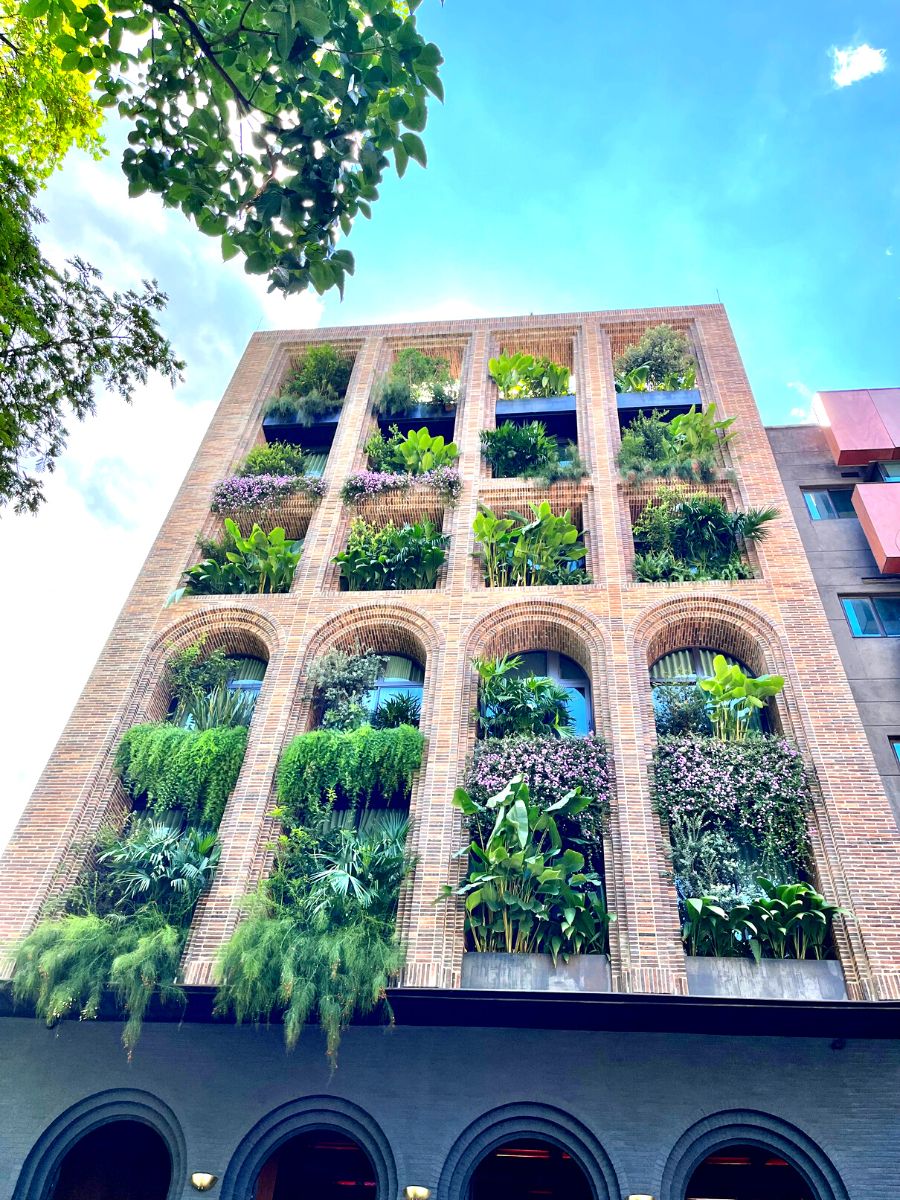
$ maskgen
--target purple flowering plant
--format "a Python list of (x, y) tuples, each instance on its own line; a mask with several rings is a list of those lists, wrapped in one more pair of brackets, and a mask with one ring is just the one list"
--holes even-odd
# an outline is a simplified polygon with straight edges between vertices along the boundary
[(453, 504), (461, 493), (461, 479), (457, 468), (438, 467), (419, 475), (414, 475), (410, 473), (366, 470), (357, 472), (348, 477), (341, 490), (341, 497), (345, 504), (352, 505), (368, 498), (392, 491), (406, 491), (412, 488), (427, 488), (437, 492)]
[(318, 500), (325, 492), (326, 486), (320, 477), (260, 474), (245, 476), (235, 475), (216, 483), (211, 502), (211, 511), (215, 513), (230, 514), (235, 512), (275, 508), (292, 495), (303, 494)]

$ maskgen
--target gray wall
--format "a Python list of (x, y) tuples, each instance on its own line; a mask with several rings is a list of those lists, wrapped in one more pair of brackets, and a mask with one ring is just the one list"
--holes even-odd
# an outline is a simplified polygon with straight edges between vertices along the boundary
[(398, 1194), (410, 1183), (431, 1187), (433, 1200), (446, 1200), (437, 1187), (441, 1169), (454, 1142), (477, 1117), (498, 1106), (522, 1101), (559, 1108), (589, 1129), (610, 1158), (623, 1197), (636, 1192), (674, 1200), (661, 1186), (664, 1168), (679, 1138), (701, 1118), (722, 1110), (759, 1110), (795, 1127), (825, 1151), (852, 1200), (871, 1200), (900, 1177), (900, 1043), (850, 1040), (842, 1049), (823, 1039), (483, 1029), (353, 1028), (344, 1037), (337, 1071), (330, 1076), (318, 1030), (306, 1030), (293, 1054), (285, 1053), (280, 1028), (261, 1030), (214, 1024), (147, 1024), (131, 1064), (120, 1046), (118, 1023), (64, 1022), (55, 1031), (25, 1017), (0, 1019), (0, 1069), (7, 1084), (0, 1093), (0, 1196), (10, 1197), (24, 1159), (45, 1127), (73, 1104), (97, 1092), (119, 1088), (145, 1090), (170, 1107), (186, 1143), (183, 1200), (196, 1195), (185, 1181), (191, 1171), (208, 1170), (222, 1176), (235, 1149), (256, 1122), (281, 1104), (307, 1095), (345, 1099), (365, 1109), (379, 1124), (396, 1159)]
[(806, 486), (851, 486), (866, 479), (866, 468), (838, 468), (834, 463), (822, 430), (817, 426), (768, 427), (767, 432), (842, 661), (888, 795), (900, 825), (900, 767), (887, 739), (900, 735), (900, 639), (854, 639), (838, 599), (840, 594), (879, 594), (900, 592), (900, 579), (888, 577), (882, 581), (861, 525), (856, 518), (818, 521), (811, 520), (800, 488)]

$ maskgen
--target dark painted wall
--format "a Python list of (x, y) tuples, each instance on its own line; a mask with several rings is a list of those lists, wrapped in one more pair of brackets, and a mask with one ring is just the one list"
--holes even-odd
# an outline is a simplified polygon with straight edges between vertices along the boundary
[(295, 1053), (285, 1053), (280, 1029), (260, 1030), (213, 1024), (147, 1024), (131, 1064), (120, 1046), (118, 1023), (65, 1022), (53, 1031), (28, 1018), (0, 1019), (0, 1071), (8, 1086), (0, 1090), (0, 1196), (10, 1197), (24, 1159), (43, 1130), (68, 1107), (95, 1092), (118, 1088), (146, 1090), (169, 1106), (185, 1137), (183, 1200), (196, 1195), (186, 1180), (191, 1171), (208, 1170), (223, 1177), (233, 1151), (256, 1122), (282, 1103), (310, 1095), (347, 1099), (368, 1112), (379, 1124), (396, 1159), (398, 1195), (409, 1183), (431, 1187), (433, 1200), (448, 1200), (437, 1188), (441, 1169), (454, 1142), (474, 1120), (497, 1106), (523, 1101), (559, 1108), (593, 1132), (612, 1162), (622, 1197), (637, 1192), (674, 1200), (660, 1190), (664, 1167), (678, 1139), (699, 1120), (719, 1110), (748, 1109), (770, 1114), (796, 1127), (821, 1147), (843, 1180), (851, 1200), (873, 1200), (900, 1178), (900, 1043), (852, 1040), (839, 1050), (829, 1040), (491, 1029), (354, 1028), (344, 1035), (337, 1072), (330, 1076), (318, 1030), (306, 1030)]
[(838, 599), (841, 594), (879, 594), (900, 592), (900, 579), (880, 580), (878, 568), (857, 518), (820, 521), (811, 520), (800, 488), (807, 486), (851, 487), (866, 478), (866, 468), (840, 468), (835, 465), (821, 429), (817, 426), (770, 427), (766, 431), (807, 553), (817, 586), (887, 793), (900, 824), (900, 768), (888, 740), (890, 736), (900, 736), (900, 639), (854, 639)]

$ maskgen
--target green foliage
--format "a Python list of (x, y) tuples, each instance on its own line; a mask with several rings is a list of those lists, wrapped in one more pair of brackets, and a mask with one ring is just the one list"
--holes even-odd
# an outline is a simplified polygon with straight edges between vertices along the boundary
[(117, 749), (114, 766), (130, 795), (137, 800), (146, 797), (150, 810), (160, 814), (175, 808), (189, 820), (217, 827), (228, 798), (235, 785), (244, 757), (248, 732), (245, 726), (199, 730), (183, 728), (168, 722), (137, 725), (126, 731)]
[(103, 141), (99, 133), (101, 113), (92, 96), (88, 74), (66, 70), (62, 66), (63, 55), (56, 45), (47, 21), (24, 15), (23, 6), (14, 0), (1, 0), (0, 5), (0, 127), (4, 135), (4, 151), (31, 179), (42, 180), (58, 167), (69, 148), (74, 145), (99, 159)]
[(375, 412), (386, 415), (403, 415), (422, 405), (434, 405), (449, 411), (458, 403), (459, 383), (452, 379), (448, 359), (427, 354), (412, 346), (399, 350), (386, 376), (374, 388), (373, 407)]
[(364, 724), (369, 717), (363, 702), (387, 667), (387, 658), (370, 650), (362, 651), (358, 648), (354, 653), (333, 649), (313, 660), (308, 669), (306, 698), (312, 700), (316, 707), (321, 724), (325, 728), (346, 731)]
[(388, 1020), (391, 1012), (384, 992), (404, 963), (404, 951), (394, 932), (399, 891), (414, 864), (405, 849), (409, 821), (398, 816), (366, 829), (340, 828), (302, 853), (299, 865), (280, 859), (275, 882), (250, 905), (250, 913), (220, 953), (217, 965), (220, 987), (215, 1008), (222, 1013), (233, 1012), (238, 1021), (266, 1021), (276, 1012), (282, 1016), (286, 1046), (293, 1049), (305, 1024), (315, 1013), (326, 1036), (328, 1056), (335, 1067), (341, 1034), (354, 1018), (379, 1009)]
[(299, 446), (279, 441), (275, 441), (266, 445), (256, 446), (248, 453), (235, 473), (239, 476), (256, 476), (268, 474), (280, 476), (299, 476), (305, 473), (306, 452)]
[(557, 456), (544, 466), (533, 472), (528, 472), (529, 476), (548, 487), (557, 482), (564, 481), (577, 481), (583, 478), (587, 473), (587, 469), (582, 459), (575, 443), (569, 440), (561, 450), (557, 445)]
[(66, 444), (69, 414), (80, 420), (94, 413), (97, 388), (131, 399), (136, 387), (157, 371), (174, 383), (183, 367), (155, 323), (168, 298), (150, 281), (140, 290), (108, 293), (99, 285), (100, 273), (77, 257), (65, 267), (55, 268), (41, 253), (33, 228), (44, 219), (33, 205), (34, 187), (8, 159), (0, 156), (0, 507), (11, 502), (17, 512), (36, 511), (43, 499), (41, 472), (53, 469)]
[(683, 370), (671, 371), (653, 380), (650, 367), (646, 364), (615, 375), (615, 388), (617, 392), (624, 393), (685, 390), (694, 389), (696, 382), (696, 368), (692, 365)]
[(659, 488), (653, 499), (647, 504), (633, 528), (635, 551), (634, 569), (637, 579), (647, 582), (656, 581), (751, 578), (753, 573), (741, 555), (744, 544), (760, 542), (767, 534), (767, 524), (779, 515), (776, 508), (752, 509), (742, 512), (730, 512), (723, 500), (707, 493), (691, 493), (680, 487)]
[(248, 537), (243, 536), (238, 525), (227, 516), (224, 520), (225, 536), (220, 542), (198, 542), (207, 557), (184, 573), (185, 586), (172, 594), (168, 603), (176, 602), (184, 594), (216, 594), (284, 592), (289, 590), (295, 569), (302, 552), (302, 541), (289, 541), (283, 528), (277, 527), (267, 534), (255, 522)]
[[(465, 900), (466, 928), (472, 946), (477, 952), (550, 953), (555, 962), (560, 954), (602, 953), (606, 950), (608, 925), (613, 918), (606, 908), (601, 878), (585, 869), (584, 855), (563, 844), (555, 818), (575, 816), (591, 802), (575, 788), (546, 809), (533, 802), (527, 785), (519, 776), (482, 807), (461, 788), (454, 793), (454, 803), (465, 815), (475, 836), (469, 846), (460, 853), (469, 857), (469, 874), (457, 888), (445, 885), (440, 898), (461, 897)], [(483, 838), (481, 831), (492, 820), (489, 835)]]
[(188, 8), (173, 0), (119, 0), (110, 7), (59, 0), (26, 0), (20, 11), (24, 20), (41, 20), (61, 55), (59, 69), (93, 78), (100, 108), (114, 107), (131, 128), (122, 162), (132, 196), (155, 191), (167, 206), (180, 208), (205, 233), (220, 240), (224, 259), (242, 253), (248, 273), (268, 276), (270, 288), (293, 293), (311, 284), (319, 293), (342, 284), (354, 265), (351, 253), (334, 248), (340, 233), (348, 234), (358, 212), (369, 216), (392, 151), (399, 175), (412, 157), (424, 167), (427, 155), (419, 134), (425, 127), (427, 91), (443, 96), (437, 70), (442, 60), (439, 50), (419, 36), (410, 5), (384, 0), (257, 0), (250, 11), (241, 0), (197, 0)]
[(542, 472), (551, 472), (559, 462), (557, 440), (547, 433), (545, 425), (538, 420), (519, 424), (509, 421), (505, 421), (493, 430), (482, 430), (480, 434), (481, 450), (485, 461), (491, 466), (494, 476), (502, 478), (531, 475), (540, 476)]
[(288, 822), (298, 825), (313, 825), (334, 803), (353, 809), (379, 800), (395, 805), (403, 803), (410, 793), (413, 773), (421, 766), (424, 738), (419, 729), (406, 725), (380, 729), (365, 724), (347, 731), (322, 728), (300, 735), (291, 741), (282, 754), (277, 773), (278, 804)]
[(707, 714), (704, 693), (692, 682), (667, 682), (654, 683), (653, 698), (655, 725), (658, 736), (678, 736), (683, 734), (696, 733), (708, 736), (712, 734), (712, 728)]
[(568, 694), (565, 688), (545, 677), (518, 674), (523, 661), (519, 656), (506, 656), (496, 659), (474, 658), (472, 662), (479, 676), (479, 704), (474, 714), (482, 736), (490, 738), (501, 738), (513, 735), (562, 736), (571, 732), (572, 721), (568, 706)]
[[(615, 359), (616, 391), (653, 390), (676, 390), (694, 387), (696, 365), (691, 354), (687, 336), (667, 324), (661, 324), (647, 329), (638, 342), (629, 346)], [(630, 381), (626, 378), (633, 372), (646, 367), (645, 387), (626, 386)]]
[(219, 847), (215, 833), (191, 826), (185, 829), (170, 817), (162, 820), (139, 817), (132, 820), (124, 835), (102, 839), (98, 858), (100, 878), (107, 896), (114, 897), (115, 909), (133, 912), (148, 905), (159, 911), (170, 922), (179, 926), (189, 924), (191, 915), (200, 895), (210, 883), (219, 859)]
[(371, 724), (373, 728), (378, 729), (395, 728), (402, 725), (418, 727), (421, 713), (421, 702), (419, 696), (408, 692), (401, 692), (388, 698), (383, 701), (372, 715)]
[(455, 442), (447, 443), (441, 435), (432, 437), (426, 427), (402, 435), (397, 426), (392, 426), (387, 439), (378, 429), (371, 435), (365, 446), (371, 470), (382, 472), (398, 472), (419, 475), (437, 468), (452, 466), (458, 458), (459, 448)]
[(717, 654), (713, 661), (714, 676), (697, 679), (697, 685), (708, 697), (706, 707), (715, 737), (728, 741), (742, 742), (747, 738), (754, 717), (766, 706), (768, 699), (780, 693), (784, 686), (784, 677), (775, 675), (752, 676), (747, 674), (735, 663), (729, 663), (722, 654)]
[(618, 463), (620, 471), (629, 482), (635, 483), (653, 477), (676, 478), (709, 482), (716, 478), (719, 451), (735, 434), (728, 431), (735, 418), (715, 420), (715, 405), (699, 412), (693, 406), (689, 413), (680, 415), (667, 422), (665, 410), (654, 410), (649, 414), (639, 412), (622, 434)]
[(432, 522), (427, 520), (398, 527), (391, 523), (378, 527), (360, 518), (352, 520), (346, 549), (332, 559), (340, 568), (342, 586), (351, 591), (429, 589), (435, 587), (439, 570), (445, 562), (449, 536), (442, 534)]
[(194, 643), (173, 652), (166, 664), (167, 681), (173, 697), (183, 712), (191, 701), (201, 700), (217, 688), (227, 683), (235, 667), (223, 649), (207, 651), (205, 635), (201, 635)]
[(551, 397), (569, 394), (570, 372), (568, 367), (554, 363), (550, 360), (523, 353), (508, 354), (504, 351), (497, 357), (489, 360), (489, 372), (503, 399), (513, 399), (529, 397)]
[(341, 407), (348, 387), (354, 360), (353, 355), (330, 344), (324, 343), (308, 347), (299, 357), (285, 387), (286, 395), (292, 401), (297, 420), (302, 424), (307, 425), (314, 423), (316, 419)]
[(549, 585), (590, 582), (586, 572), (576, 566), (585, 559), (586, 550), (576, 526), (571, 521), (568, 509), (562, 516), (555, 516), (548, 500), (530, 504), (530, 517), (512, 511), (504, 518), (498, 518), (489, 507), (482, 505), (472, 525), (481, 563), (487, 587)]
[(728, 910), (710, 897), (690, 897), (685, 902), (685, 917), (682, 933), (688, 955), (723, 957), (752, 957), (758, 962), (763, 958), (786, 959), (821, 959), (833, 956), (832, 930), (835, 918), (849, 913), (830, 903), (810, 885), (802, 882), (779, 884), (760, 876), (756, 881), (760, 894), (748, 903), (734, 904)]

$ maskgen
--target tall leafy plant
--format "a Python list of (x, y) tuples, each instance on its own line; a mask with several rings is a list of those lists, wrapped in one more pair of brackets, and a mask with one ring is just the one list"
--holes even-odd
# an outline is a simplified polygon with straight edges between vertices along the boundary
[(207, 557), (184, 573), (185, 585), (171, 594), (169, 603), (175, 602), (185, 594), (218, 594), (283, 592), (288, 590), (302, 552), (302, 541), (289, 539), (283, 528), (278, 527), (267, 533), (255, 522), (249, 535), (243, 536), (238, 525), (230, 517), (224, 517), (225, 535), (221, 541), (200, 543)]
[(353, 652), (335, 648), (314, 659), (308, 668), (306, 698), (313, 701), (321, 724), (325, 729), (348, 730), (362, 725), (368, 719), (368, 711), (363, 702), (387, 667), (387, 658), (373, 651), (357, 648)]
[(655, 477), (712, 482), (718, 475), (718, 458), (721, 448), (734, 437), (734, 431), (729, 430), (735, 418), (717, 419), (715, 404), (700, 411), (695, 408), (668, 421), (665, 410), (653, 410), (650, 414), (640, 411), (623, 432), (618, 459), (620, 473), (631, 483)]
[(768, 699), (780, 693), (784, 686), (784, 677), (773, 674), (754, 676), (745, 673), (738, 664), (729, 662), (719, 653), (713, 660), (714, 676), (697, 679), (697, 685), (707, 696), (706, 709), (716, 737), (724, 741), (743, 742), (747, 737), (754, 718), (767, 704)]
[[(648, 328), (638, 342), (631, 344), (615, 359), (616, 391), (665, 390), (675, 390), (694, 387), (696, 366), (685, 334), (664, 323)], [(642, 382), (643, 386), (632, 386), (636, 378)]]
[(338, 553), (332, 560), (340, 566), (342, 584), (349, 591), (426, 589), (435, 588), (438, 574), (445, 561), (449, 536), (442, 534), (432, 522), (427, 520), (398, 527), (391, 523), (378, 527), (360, 518), (352, 521), (346, 549)]
[(568, 367), (555, 363), (551, 360), (520, 352), (509, 354), (504, 351), (498, 356), (489, 360), (489, 372), (504, 400), (528, 397), (550, 397), (568, 394), (570, 385), (570, 371)]
[(586, 549), (568, 511), (559, 516), (555, 515), (548, 501), (530, 502), (531, 516), (526, 516), (513, 512), (499, 519), (489, 507), (482, 506), (473, 523), (475, 541), (478, 546), (486, 585), (490, 587), (577, 583), (589, 582), (589, 577), (578, 566), (586, 557)]
[[(574, 816), (591, 802), (576, 789), (545, 809), (533, 802), (527, 784), (519, 776), (482, 807), (461, 788), (454, 793), (454, 804), (467, 817), (475, 837), (461, 853), (469, 858), (469, 874), (458, 887), (444, 886), (441, 898), (460, 897), (465, 903), (467, 932), (473, 949), (479, 952), (548, 953), (554, 958), (580, 953), (602, 953), (606, 947), (608, 926), (612, 918), (606, 908), (602, 882), (598, 875), (585, 870), (585, 856), (564, 844), (557, 825), (557, 816)], [(488, 837), (483, 837), (485, 810), (491, 821)]]
[(376, 412), (387, 415), (403, 415), (422, 405), (432, 405), (449, 411), (457, 404), (460, 384), (452, 378), (448, 360), (440, 356), (428, 354), (414, 347), (407, 347), (397, 353), (386, 375), (375, 388), (373, 407)]
[(481, 733), (486, 737), (504, 737), (516, 735), (553, 737), (571, 733), (572, 721), (568, 706), (568, 694), (565, 688), (545, 677), (521, 674), (521, 656), (504, 656), (496, 659), (476, 658), (472, 662), (479, 676), (479, 701), (475, 717)]
[(297, 360), (281, 395), (268, 405), (267, 414), (294, 417), (301, 425), (311, 425), (319, 418), (334, 412), (342, 406), (353, 368), (354, 355), (331, 344), (325, 343), (305, 349)]

